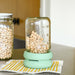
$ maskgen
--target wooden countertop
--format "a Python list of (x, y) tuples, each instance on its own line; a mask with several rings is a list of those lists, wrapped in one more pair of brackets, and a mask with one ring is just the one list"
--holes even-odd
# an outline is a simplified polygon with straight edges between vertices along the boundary
[[(75, 48), (72, 48), (72, 47), (67, 47), (67, 46), (57, 45), (57, 44), (52, 44), (51, 50), (53, 52), (53, 59), (55, 59), (55, 60), (63, 60), (64, 61), (64, 66), (63, 66), (63, 69), (61, 74), (53, 74), (53, 73), (41, 73), (41, 74), (36, 74), (36, 75), (75, 75)], [(12, 59), (25, 59), (23, 58), (23, 53), (24, 53), (25, 49), (17, 49), (13, 51), (13, 56)], [(9, 74), (9, 75), (19, 75), (15, 73), (9, 73), (9, 72), (0, 72), (0, 75), (8, 75)], [(0, 66), (5, 63), (6, 61), (0, 61)], [(24, 74), (24, 75), (30, 75), (30, 74)], [(7, 60), (8, 61), (8, 60)], [(23, 75), (23, 74), (22, 75)]]

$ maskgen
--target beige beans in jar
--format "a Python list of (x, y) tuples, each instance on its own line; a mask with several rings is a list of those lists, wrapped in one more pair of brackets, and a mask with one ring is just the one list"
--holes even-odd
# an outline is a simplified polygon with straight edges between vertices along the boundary
[(13, 32), (11, 28), (7, 27), (0, 27), (0, 59), (3, 59), (10, 58), (12, 54), (13, 44)]
[(27, 35), (26, 40), (26, 47), (29, 51), (30, 49), (30, 52), (35, 53), (47, 53), (48, 49), (49, 49), (49, 45), (44, 43), (43, 39), (40, 35), (33, 31), (32, 32), (29, 38)]

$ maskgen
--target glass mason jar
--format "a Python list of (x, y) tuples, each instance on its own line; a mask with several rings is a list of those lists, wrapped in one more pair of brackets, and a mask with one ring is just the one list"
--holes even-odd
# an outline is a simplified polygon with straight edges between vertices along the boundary
[(13, 36), (14, 32), (13, 34), (14, 30), (14, 27), (12, 21), (12, 14), (10, 13), (0, 13), (0, 59), (7, 59), (11, 58), (12, 54), (13, 46)]
[(25, 22), (25, 35), (26, 45), (25, 43), (26, 47), (25, 45), (27, 51), (31, 52), (32, 53), (46, 53), (50, 50), (51, 46), (51, 30), (50, 21), (48, 17), (33, 17), (31, 18), (27, 18)]

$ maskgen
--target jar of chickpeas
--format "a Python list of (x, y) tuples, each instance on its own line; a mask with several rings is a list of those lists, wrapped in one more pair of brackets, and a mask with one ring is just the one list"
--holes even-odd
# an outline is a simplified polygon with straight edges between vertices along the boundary
[(50, 27), (51, 29), (50, 24), (50, 19), (47, 17), (29, 17), (31, 18), (27, 18), (25, 24), (25, 35), (26, 45), (25, 43), (26, 47), (25, 45), (27, 51), (31, 52), (32, 53), (46, 53), (50, 50), (51, 46), (51, 31)]
[(11, 58), (12, 54), (13, 46), (13, 37), (14, 27), (12, 21), (12, 14), (10, 13), (0, 13), (0, 59), (7, 59)]

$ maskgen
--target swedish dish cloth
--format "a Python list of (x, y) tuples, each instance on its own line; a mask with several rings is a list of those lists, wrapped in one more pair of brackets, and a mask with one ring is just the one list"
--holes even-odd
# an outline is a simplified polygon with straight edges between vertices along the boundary
[(0, 71), (7, 71), (21, 73), (31, 73), (31, 74), (45, 72), (50, 72), (57, 73), (61, 73), (62, 68), (63, 64), (63, 61), (57, 60), (52, 60), (52, 64), (53, 63), (51, 67), (50, 68), (40, 69), (33, 69), (25, 67), (24, 68), (23, 61), (24, 60), (8, 60), (10, 61), (6, 62), (6, 64), (2, 66), (1, 65)]

